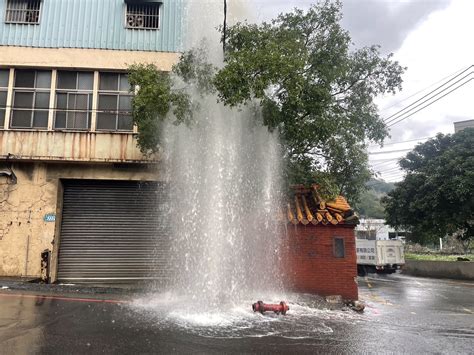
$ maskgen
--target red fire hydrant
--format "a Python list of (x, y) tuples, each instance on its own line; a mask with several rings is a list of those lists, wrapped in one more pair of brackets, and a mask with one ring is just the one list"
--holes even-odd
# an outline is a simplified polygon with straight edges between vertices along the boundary
[(284, 302), (283, 301), (278, 304), (265, 304), (261, 301), (257, 301), (259, 302), (253, 304), (252, 307), (254, 312), (259, 312), (263, 314), (264, 312), (268, 311), (272, 311), (278, 314), (286, 315), (286, 313), (289, 309), (289, 306)]

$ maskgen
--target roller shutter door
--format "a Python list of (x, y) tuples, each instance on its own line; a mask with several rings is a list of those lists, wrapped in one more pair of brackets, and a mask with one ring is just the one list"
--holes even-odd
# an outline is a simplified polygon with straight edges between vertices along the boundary
[(165, 280), (169, 275), (169, 243), (166, 218), (166, 194), (163, 184), (125, 181), (100, 181), (68, 180), (63, 182), (64, 189), (58, 264), (58, 281), (67, 282), (104, 284), (123, 283), (135, 283), (141, 280), (156, 279)]

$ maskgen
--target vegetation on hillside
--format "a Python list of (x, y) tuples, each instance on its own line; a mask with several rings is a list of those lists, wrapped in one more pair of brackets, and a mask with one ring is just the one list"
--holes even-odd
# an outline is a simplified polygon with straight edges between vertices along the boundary
[(379, 179), (371, 178), (366, 185), (366, 190), (361, 192), (360, 198), (358, 202), (354, 205), (355, 211), (363, 218), (385, 219), (385, 213), (384, 208), (381, 203), (381, 199), (396, 186), (392, 183), (389, 183)]

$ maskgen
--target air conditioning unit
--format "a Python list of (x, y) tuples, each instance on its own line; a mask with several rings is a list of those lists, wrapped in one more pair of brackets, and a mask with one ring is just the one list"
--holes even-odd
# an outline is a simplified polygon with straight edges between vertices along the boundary
[(142, 15), (132, 14), (134, 15), (128, 15), (127, 18), (127, 26), (131, 28), (143, 28), (144, 26), (144, 16)]

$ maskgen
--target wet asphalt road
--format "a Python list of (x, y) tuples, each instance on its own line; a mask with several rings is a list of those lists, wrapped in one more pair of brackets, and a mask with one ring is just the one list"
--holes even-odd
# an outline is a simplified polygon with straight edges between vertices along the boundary
[[(144, 303), (139, 310), (130, 305), (130, 294), (52, 294), (41, 296), (32, 291), (14, 289), (0, 290), (0, 354), (58, 354), (111, 353), (137, 354), (150, 353), (382, 353), (421, 353), (474, 354), (474, 282), (418, 278), (401, 275), (367, 277), (359, 279), (360, 297), (368, 306), (363, 314), (338, 310), (329, 311), (311, 308), (311, 301), (290, 303), (290, 314), (283, 318), (269, 315), (264, 317), (242, 310), (228, 315), (236, 322), (192, 325), (175, 321), (163, 312), (155, 314)], [(241, 315), (242, 320), (236, 319), (235, 314)]]

